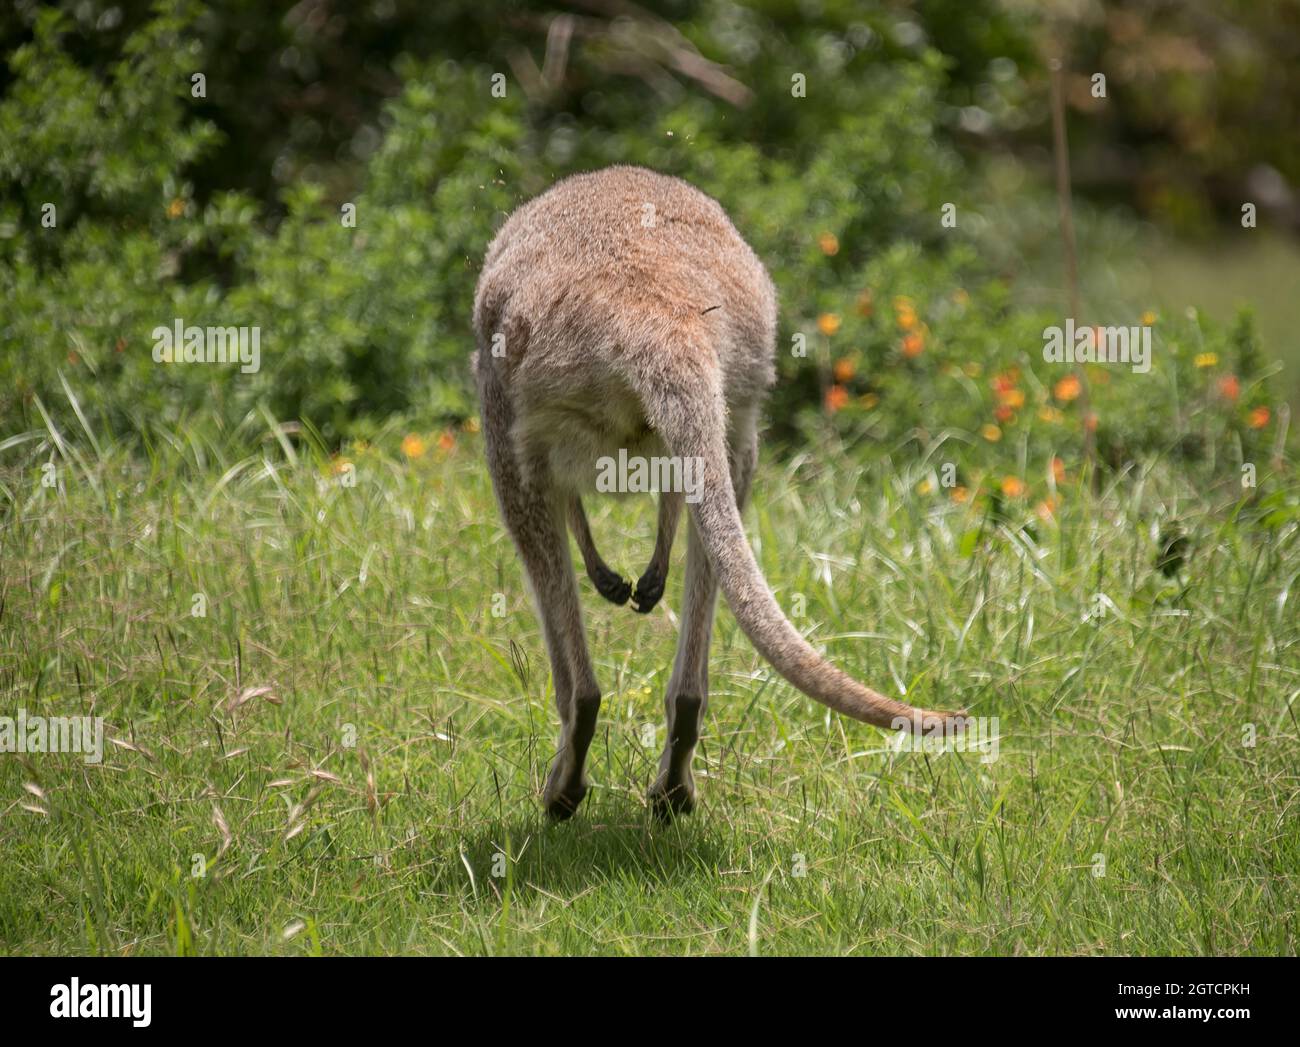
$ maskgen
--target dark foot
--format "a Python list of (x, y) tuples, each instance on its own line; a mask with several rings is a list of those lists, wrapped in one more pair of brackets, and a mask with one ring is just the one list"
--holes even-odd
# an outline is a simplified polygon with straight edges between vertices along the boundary
[(601, 698), (598, 692), (573, 699), (568, 745), (572, 748), (558, 753), (547, 779), (543, 794), (543, 802), (548, 815), (555, 821), (565, 820), (573, 815), (587, 794), (588, 788), (583, 770), (588, 749), (595, 731)]
[(652, 564), (637, 582), (632, 598), (633, 608), (639, 613), (645, 614), (650, 612), (660, 599), (664, 592), (666, 577)]
[(650, 789), (647, 798), (657, 819), (664, 823), (671, 822), (676, 816), (692, 813), (695, 804), (694, 785), (688, 780), (680, 780), (670, 783), (666, 778), (659, 778)]
[(590, 576), (597, 590), (604, 598), (617, 605), (624, 605), (632, 594), (632, 586), (628, 581), (604, 565), (600, 565), (592, 571)]
[(544, 793), (543, 800), (548, 817), (553, 821), (559, 822), (569, 819), (575, 813), (585, 796), (588, 789), (584, 784), (574, 789), (558, 792), (553, 796)]

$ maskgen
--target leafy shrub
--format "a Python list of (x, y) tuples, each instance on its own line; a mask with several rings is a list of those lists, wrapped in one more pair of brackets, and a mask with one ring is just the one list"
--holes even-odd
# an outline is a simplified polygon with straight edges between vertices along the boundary
[[(582, 103), (591, 118), (577, 121), (559, 103), (490, 91), (493, 68), (470, 60), (399, 61), (402, 90), (383, 110), (381, 143), (367, 158), (358, 192), (333, 200), (322, 186), (298, 180), (285, 189), (278, 223), (250, 195), (233, 191), (197, 197), (190, 179), (220, 149), (220, 134), (191, 107), (191, 73), (201, 60), (194, 4), (173, 0), (127, 39), (122, 59), (98, 77), (70, 58), (58, 14), (42, 14), (31, 42), (10, 56), (11, 89), (0, 106), (0, 276), (0, 409), (18, 425), (76, 424), (70, 390), (93, 425), (124, 432), (204, 413), (232, 426), (256, 408), (312, 423), (330, 443), (373, 436), (383, 424), (433, 428), (467, 422), (475, 411), (467, 382), (472, 292), (482, 251), (506, 213), (565, 173), (614, 162), (639, 163), (686, 178), (718, 197), (767, 263), (781, 295), (780, 374), (771, 412), (777, 437), (797, 443), (830, 424), (851, 442), (868, 438), (959, 470), (936, 479), (968, 495), (983, 485), (1000, 498), (1048, 497), (1061, 469), (1078, 470), (1089, 425), (1102, 463), (1114, 468), (1147, 451), (1230, 463), (1257, 459), (1278, 430), (1250, 327), (1217, 333), (1199, 318), (1158, 321), (1152, 373), (1138, 377), (1111, 366), (1087, 367), (1091, 421), (1067, 371), (1042, 361), (1042, 330), (1062, 318), (1013, 303), (1006, 257), (994, 263), (972, 233), (939, 222), (945, 204), (968, 207), (979, 181), (950, 142), (954, 67), (977, 65), (969, 39), (947, 41), (961, 60), (924, 45), (887, 11), (830, 5), (821, 22), (786, 23), (777, 5), (759, 8), (730, 31), (695, 29), (746, 73), (755, 101), (740, 111), (703, 92), (664, 91), (655, 100), (615, 85)], [(257, 326), (262, 330), (260, 371), (156, 364), (152, 332), (178, 318), (199, 325)], [(791, 93), (794, 74), (807, 75), (810, 98)], [(58, 225), (42, 228), (42, 206), (56, 203)], [(1003, 22), (998, 48), (1015, 47)]]

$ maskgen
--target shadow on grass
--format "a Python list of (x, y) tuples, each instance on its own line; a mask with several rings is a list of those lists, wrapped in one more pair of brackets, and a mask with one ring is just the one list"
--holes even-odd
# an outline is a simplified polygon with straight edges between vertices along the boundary
[(539, 811), (520, 812), (505, 819), (489, 821), (458, 841), (474, 872), (481, 897), (491, 895), (498, 899), (505, 885), (506, 855), (511, 863), (512, 890), (518, 898), (544, 892), (569, 899), (607, 883), (630, 880), (649, 889), (656, 884), (680, 886), (686, 881), (706, 878), (715, 882), (719, 870), (734, 865), (738, 849), (702, 811), (665, 825), (625, 798), (611, 798), (592, 805), (590, 798), (570, 821), (553, 824)]

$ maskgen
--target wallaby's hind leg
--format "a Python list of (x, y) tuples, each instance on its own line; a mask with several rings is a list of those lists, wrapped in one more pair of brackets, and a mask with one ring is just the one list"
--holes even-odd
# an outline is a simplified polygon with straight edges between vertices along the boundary
[(559, 820), (571, 816), (587, 793), (583, 766), (595, 729), (601, 698), (585, 639), (575, 575), (564, 530), (564, 494), (557, 489), (542, 463), (523, 477), (509, 439), (511, 416), (509, 404), (488, 378), (481, 389), (485, 440), (489, 466), (502, 515), (522, 558), (536, 604), (551, 665), (557, 707), (561, 722), (558, 750), (544, 789), (543, 802), (549, 815)]
[(646, 570), (636, 583), (632, 599), (634, 609), (641, 614), (649, 613), (662, 597), (668, 574), (670, 557), (683, 501), (683, 494), (679, 492), (664, 492), (659, 495), (659, 506), (656, 542), (651, 561)]
[[(647, 796), (657, 816), (666, 820), (679, 813), (688, 813), (694, 808), (695, 788), (690, 765), (708, 703), (708, 658), (717, 594), (716, 576), (693, 518), (691, 522), (678, 649), (665, 699), (666, 721), (666, 744), (661, 757), (658, 775)], [(751, 426), (739, 432), (732, 462), (732, 478), (739, 507), (743, 509), (747, 501), (757, 457), (757, 438)]]
[(595, 546), (579, 495), (575, 493), (568, 500), (568, 519), (569, 527), (578, 544), (587, 574), (598, 591), (604, 598), (617, 605), (625, 605), (632, 593), (632, 584), (610, 568), (603, 560)]

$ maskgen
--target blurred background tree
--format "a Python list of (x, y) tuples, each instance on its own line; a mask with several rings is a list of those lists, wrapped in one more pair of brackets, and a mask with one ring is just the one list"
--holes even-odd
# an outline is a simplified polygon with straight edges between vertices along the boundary
[[(1296, 279), (1300, 17), (1296, 3), (1105, 2), (676, 0), (644, 6), (624, 0), (414, 0), (255, 2), (17, 0), (0, 22), (0, 292), (0, 410), (12, 430), (70, 409), (64, 381), (108, 428), (205, 409), (234, 422), (256, 405), (318, 425), (330, 441), (371, 435), (387, 424), (456, 425), (473, 416), (467, 381), (470, 297), (484, 247), (505, 213), (567, 172), (618, 162), (641, 163), (688, 178), (720, 198), (770, 267), (782, 296), (782, 369), (773, 416), (776, 435), (794, 442), (828, 420), (852, 437), (926, 442), (951, 429), (992, 455), (1025, 445), (1033, 426), (1049, 427), (1052, 450), (1068, 454), (1089, 425), (1111, 461), (1169, 440), (1169, 416), (1188, 426), (1188, 401), (1217, 409), (1215, 432), (1237, 441), (1272, 439), (1279, 403), (1266, 399), (1271, 357), (1298, 353), (1291, 325), (1298, 298), (1266, 283)], [(1110, 324), (1158, 314), (1168, 367), (1156, 391), (1117, 381), (1089, 420), (1041, 374), (1041, 327), (1062, 317), (1063, 294), (1051, 169), (1046, 54), (1064, 54), (1075, 189), (1080, 199), (1085, 305)], [(160, 371), (148, 355), (148, 331), (174, 318), (264, 327), (264, 373), (238, 382), (210, 369)], [(1231, 326), (1224, 253), (1259, 307), (1257, 327)], [(40, 207), (59, 201), (59, 233), (39, 230)], [(1241, 230), (1241, 202), (1257, 204), (1260, 230)], [(338, 221), (347, 203), (358, 207), (355, 229)], [(953, 229), (938, 220), (946, 203), (961, 217)], [(505, 74), (505, 98), (491, 93), (492, 75)], [(1233, 397), (1214, 392), (1228, 377), (1238, 383)]]

